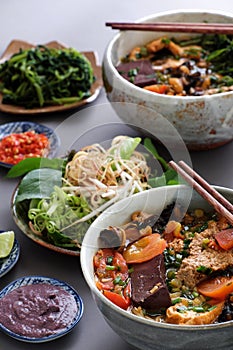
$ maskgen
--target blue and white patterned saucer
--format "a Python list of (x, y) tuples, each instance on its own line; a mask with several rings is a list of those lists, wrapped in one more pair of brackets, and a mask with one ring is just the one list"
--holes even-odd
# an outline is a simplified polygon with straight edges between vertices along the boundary
[(71, 331), (78, 323), (82, 317), (84, 309), (83, 301), (75, 289), (65, 282), (60, 280), (48, 277), (40, 276), (26, 276), (16, 280), (12, 282), (3, 289), (0, 293), (0, 299), (12, 291), (20, 287), (28, 285), (37, 284), (46, 284), (55, 286), (59, 287), (63, 289), (71, 295), (72, 295), (75, 300), (77, 307), (77, 311), (72, 321), (66, 328), (61, 331), (51, 335), (45, 337), (37, 338), (20, 335), (15, 333), (3, 325), (0, 319), (0, 330), (1, 330), (11, 337), (24, 342), (33, 343), (41, 343), (50, 341), (61, 337), (65, 335)]
[[(28, 121), (19, 121), (17, 122), (12, 122), (0, 125), (0, 140), (4, 137), (9, 135), (13, 133), (22, 133), (30, 130), (34, 130), (35, 132), (40, 134), (42, 133), (46, 135), (48, 137), (50, 145), (49, 152), (47, 157), (50, 158), (56, 157), (55, 156), (60, 146), (60, 140), (56, 133), (50, 128), (44, 125)], [(4, 163), (5, 162), (0, 162), (0, 166), (3, 166), (8, 168), (12, 167), (12, 164)]]
[[(14, 266), (17, 262), (19, 258), (20, 252), (20, 247), (19, 242), (15, 238), (13, 247), (9, 255), (5, 258), (0, 258), (0, 278), (10, 271)], [(0, 231), (0, 235), (2, 231)]]

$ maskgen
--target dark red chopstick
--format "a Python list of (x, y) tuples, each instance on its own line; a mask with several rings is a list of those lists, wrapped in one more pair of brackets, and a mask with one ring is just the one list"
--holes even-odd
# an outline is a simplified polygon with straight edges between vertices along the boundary
[(176, 172), (182, 176), (184, 180), (194, 188), (206, 201), (212, 205), (217, 212), (223, 216), (233, 225), (233, 205), (210, 185), (198, 174), (185, 163), (186, 162), (180, 161), (178, 164), (173, 161), (170, 161), (169, 164)]
[(198, 33), (219, 34), (233, 34), (233, 23), (193, 23), (187, 22), (189, 23), (166, 22), (146, 23), (140, 23), (110, 22), (106, 22), (106, 26), (113, 28), (111, 29), (127, 30), (150, 31), (178, 32)]
[(233, 213), (233, 205), (228, 201), (227, 201), (225, 197), (224, 197), (216, 190), (211, 186), (208, 183), (205, 179), (204, 179), (198, 174), (190, 167), (183, 161), (179, 161), (179, 165), (191, 176), (204, 188), (213, 196), (232, 213)]

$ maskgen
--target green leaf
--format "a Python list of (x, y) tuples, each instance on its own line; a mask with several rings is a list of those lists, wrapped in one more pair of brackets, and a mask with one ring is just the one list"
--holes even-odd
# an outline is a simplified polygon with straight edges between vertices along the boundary
[(208, 55), (207, 60), (210, 61), (215, 59), (220, 56), (226, 52), (227, 52), (227, 49), (225, 48), (217, 50), (216, 50)]
[(61, 169), (64, 163), (64, 160), (59, 158), (50, 159), (48, 158), (36, 158), (32, 157), (34, 158), (27, 158), (21, 161), (17, 164), (12, 167), (7, 174), (8, 179), (9, 178), (13, 178), (18, 177), (24, 175), (29, 172), (36, 169), (42, 168)]
[(152, 188), (164, 186), (166, 185), (166, 179), (164, 174), (162, 175), (161, 176), (148, 179), (148, 183)]
[(154, 157), (155, 158), (160, 162), (164, 169), (165, 170), (169, 169), (169, 167), (165, 159), (161, 157), (158, 153), (158, 152), (152, 142), (150, 138), (145, 138), (144, 142), (144, 146)]
[(171, 181), (176, 182), (174, 183), (179, 184), (179, 180), (177, 172), (174, 169), (170, 168), (164, 173), (166, 178), (167, 183)]
[(55, 186), (61, 187), (62, 183), (62, 171), (53, 169), (41, 168), (43, 169), (36, 169), (28, 173), (22, 180), (18, 188), (18, 192), (15, 201), (17, 203), (23, 201), (27, 199), (31, 199), (49, 197), (53, 191)]
[(161, 176), (152, 178), (148, 180), (149, 185), (154, 188), (154, 187), (158, 187), (168, 185), (174, 185), (182, 183), (181, 182), (178, 177), (176, 171), (170, 168), (168, 170), (164, 172)]
[(140, 143), (141, 142), (141, 138), (139, 137), (134, 138), (128, 137), (123, 141), (121, 146), (120, 149), (120, 154), (123, 159), (129, 159), (136, 148)]

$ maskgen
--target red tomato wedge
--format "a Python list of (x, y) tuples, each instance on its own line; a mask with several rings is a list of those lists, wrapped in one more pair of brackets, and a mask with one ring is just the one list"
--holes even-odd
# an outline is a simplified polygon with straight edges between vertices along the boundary
[[(104, 248), (99, 250), (95, 255), (93, 261), (94, 264), (96, 281), (95, 280), (96, 285), (99, 290), (111, 290), (116, 294), (113, 288), (119, 287), (118, 282), (117, 284), (116, 279), (118, 279), (122, 282), (126, 281), (129, 276), (128, 271), (128, 267), (126, 262), (121, 253), (118, 252), (113, 249), (108, 248)], [(120, 289), (121, 290), (128, 295), (127, 290), (129, 289), (120, 285), (120, 288), (118, 288), (118, 293)]]
[(129, 307), (130, 303), (130, 299), (129, 297), (125, 297), (120, 294), (106, 290), (104, 290), (103, 293), (105, 296), (106, 297), (116, 305), (125, 310)]
[(106, 249), (101, 249), (95, 254), (94, 259), (94, 267), (96, 268), (100, 268), (104, 269), (106, 266), (106, 260), (108, 257), (112, 257), (114, 256), (114, 252), (113, 249), (109, 248), (104, 248)]
[(123, 251), (123, 256), (127, 263), (128, 264), (135, 263), (139, 263), (147, 261), (162, 253), (165, 249), (167, 245), (167, 243), (158, 233), (154, 233), (154, 234), (149, 235), (142, 238), (128, 246), (124, 252)]
[(233, 228), (229, 228), (231, 229), (226, 229), (219, 232), (215, 234), (215, 238), (221, 248), (225, 250), (229, 250), (233, 248)]
[(233, 292), (233, 277), (218, 276), (218, 277), (200, 282), (197, 287), (198, 292), (208, 297), (220, 300), (224, 300), (229, 294)]

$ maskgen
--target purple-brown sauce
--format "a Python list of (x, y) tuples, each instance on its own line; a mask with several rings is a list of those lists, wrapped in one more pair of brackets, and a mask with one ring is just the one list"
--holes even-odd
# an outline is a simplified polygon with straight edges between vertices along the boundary
[(61, 287), (42, 283), (22, 286), (10, 292), (0, 300), (0, 321), (4, 326), (17, 334), (29, 337), (40, 338), (55, 334), (65, 329), (69, 325), (71, 324), (77, 312), (77, 305), (74, 297)]

